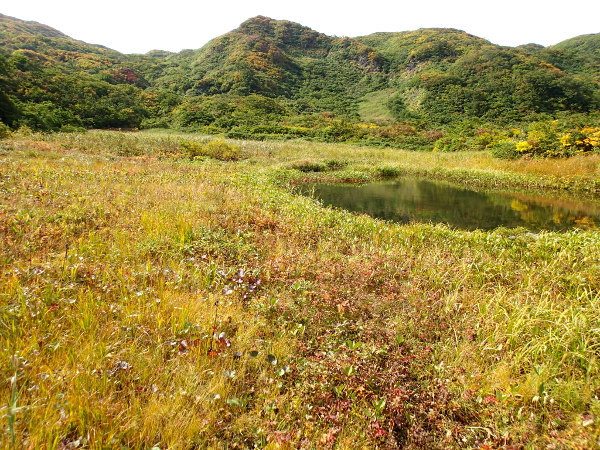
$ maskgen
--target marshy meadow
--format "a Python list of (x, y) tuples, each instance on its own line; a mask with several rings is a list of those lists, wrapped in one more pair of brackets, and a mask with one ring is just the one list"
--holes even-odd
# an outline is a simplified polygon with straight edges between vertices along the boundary
[(327, 143), (218, 140), (201, 135), (154, 132), (89, 131), (84, 133), (16, 134), (0, 142), (0, 334), (1, 447), (6, 448), (456, 448), (592, 448), (600, 445), (600, 233), (591, 225), (558, 232), (499, 227), (484, 232), (425, 222), (393, 223), (331, 207), (298, 191), (306, 183), (363, 183), (405, 175), (452, 182), (485, 190), (507, 188), (559, 197), (567, 193), (598, 203), (600, 190), (600, 154), (588, 154), (565, 159), (495, 159), (487, 152), (427, 153)]

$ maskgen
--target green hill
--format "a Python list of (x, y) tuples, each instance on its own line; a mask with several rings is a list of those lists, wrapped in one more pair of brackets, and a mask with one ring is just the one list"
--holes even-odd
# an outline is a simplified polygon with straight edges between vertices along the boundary
[(0, 60), (6, 69), (3, 84), (5, 94), (9, 95), (11, 107), (1, 108), (12, 113), (1, 113), (0, 119), (10, 124), (26, 125), (38, 130), (57, 129), (65, 126), (106, 128), (111, 127), (137, 127), (148, 113), (143, 103), (144, 90), (149, 87), (145, 74), (151, 74), (155, 64), (149, 56), (128, 56), (102, 46), (88, 44), (71, 38), (47, 26), (34, 22), (26, 22), (0, 14)]
[(565, 69), (569, 70), (576, 73), (588, 74), (598, 80), (600, 79), (600, 34), (589, 34), (572, 38), (555, 45), (549, 48), (551, 58), (553, 57), (565, 64)]
[(384, 59), (371, 48), (355, 40), (344, 38), (332, 38), (292, 22), (274, 20), (259, 16), (245, 22), (237, 29), (215, 39), (199, 50), (182, 52), (168, 59), (168, 67), (157, 81), (158, 86), (167, 87), (187, 96), (211, 96), (219, 94), (250, 95), (255, 94), (273, 98), (282, 98), (301, 101), (301, 109), (324, 111), (329, 110), (348, 115), (356, 115), (358, 99), (372, 89), (378, 74), (382, 74)]
[[(299, 135), (341, 139), (358, 131), (348, 129), (348, 124), (373, 121), (389, 127), (398, 121), (422, 128), (444, 127), (470, 118), (504, 124), (545, 116), (595, 112), (600, 108), (599, 35), (580, 36), (548, 48), (535, 45), (503, 47), (456, 29), (424, 29), (395, 33), (380, 33), (354, 38), (328, 36), (301, 25), (260, 16), (249, 19), (234, 30), (216, 38), (198, 50), (187, 50), (177, 53), (153, 51), (145, 55), (124, 55), (108, 48), (77, 41), (47, 26), (0, 15), (0, 81), (2, 88), (0, 119), (12, 126), (26, 125), (38, 129), (56, 129), (67, 126), (100, 127), (191, 127), (240, 136), (264, 134)], [(324, 133), (311, 133), (316, 127)]]
[[(599, 78), (589, 71), (570, 71), (558, 67), (536, 46), (526, 46), (518, 48), (502, 47), (458, 30), (448, 29), (423, 29), (412, 32), (398, 33), (381, 33), (359, 38), (363, 42), (376, 48), (391, 62), (390, 73), (396, 92), (394, 109), (398, 118), (418, 115), (437, 122), (451, 122), (459, 117), (468, 116), (496, 120), (514, 120), (532, 113), (544, 113), (553, 114), (560, 111), (585, 112), (597, 109), (600, 103), (598, 95)], [(575, 56), (565, 55), (565, 61), (575, 61)]]

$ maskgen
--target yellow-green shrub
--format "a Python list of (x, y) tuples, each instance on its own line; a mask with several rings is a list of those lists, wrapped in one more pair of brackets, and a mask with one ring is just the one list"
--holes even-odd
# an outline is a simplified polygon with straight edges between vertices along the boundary
[(567, 150), (574, 151), (580, 153), (594, 151), (600, 151), (600, 128), (592, 127), (584, 127), (580, 130), (574, 131), (561, 136), (560, 140), (563, 146)]
[(3, 139), (9, 137), (11, 134), (10, 128), (0, 121), (0, 139)]
[(203, 143), (192, 141), (185, 141), (181, 142), (181, 146), (186, 154), (191, 158), (200, 157), (208, 157), (225, 161), (239, 160), (241, 157), (241, 150), (239, 146), (233, 145), (228, 143), (222, 139), (218, 139)]

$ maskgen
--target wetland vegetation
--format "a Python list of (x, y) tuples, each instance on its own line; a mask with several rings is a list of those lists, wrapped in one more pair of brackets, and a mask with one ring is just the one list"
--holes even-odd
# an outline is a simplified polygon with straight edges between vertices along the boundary
[[(208, 155), (189, 155), (189, 148), (205, 148), (209, 137), (156, 133), (89, 132), (80, 134), (16, 135), (1, 144), (0, 350), (4, 422), (0, 438), (4, 445), (22, 447), (232, 447), (473, 447), (530, 446), (595, 447), (599, 436), (600, 245), (600, 235), (594, 230), (531, 233), (524, 229), (464, 230), (426, 223), (396, 224), (323, 206), (319, 201), (295, 194), (298, 184), (319, 181), (368, 182), (391, 173), (428, 175), (481, 186), (518, 186), (558, 193), (572, 190), (597, 199), (598, 155), (556, 160), (500, 160), (481, 152), (419, 154), (400, 150), (304, 142), (224, 142), (209, 148), (236, 147), (240, 158), (225, 161)], [(306, 166), (327, 168), (307, 173)]]
[[(456, 29), (424, 29), (351, 38), (328, 36), (295, 23), (256, 16), (200, 49), (130, 55), (78, 41), (48, 26), (0, 15), (0, 448), (154, 448), (587, 448), (600, 447), (600, 234), (597, 229), (600, 187), (600, 34), (580, 36), (552, 46), (503, 47)], [(382, 218), (409, 217), (408, 223), (396, 223), (327, 206), (347, 197), (355, 204), (366, 190), (377, 195)], [(425, 194), (446, 206), (421, 206)], [(310, 185), (324, 200), (301, 195)], [(490, 208), (495, 221), (475, 210)], [(402, 209), (391, 204), (402, 198)]]

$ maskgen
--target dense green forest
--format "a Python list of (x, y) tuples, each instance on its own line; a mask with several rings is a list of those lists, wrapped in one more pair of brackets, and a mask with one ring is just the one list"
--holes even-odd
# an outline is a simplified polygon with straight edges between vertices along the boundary
[(172, 128), (218, 134), (234, 138), (277, 139), (298, 137), (326, 141), (345, 141), (433, 150), (492, 149), (497, 156), (512, 157), (529, 154), (556, 156), (598, 150), (600, 143), (600, 34), (579, 36), (547, 48), (533, 44), (506, 48), (456, 29), (426, 29), (395, 33), (381, 33), (355, 38), (328, 36), (292, 22), (274, 20), (260, 16), (245, 21), (240, 27), (207, 43), (203, 48), (175, 53), (156, 50), (143, 55), (125, 55), (107, 48), (77, 41), (47, 26), (0, 15), (0, 120), (10, 128), (26, 127), (46, 131), (92, 128)]

